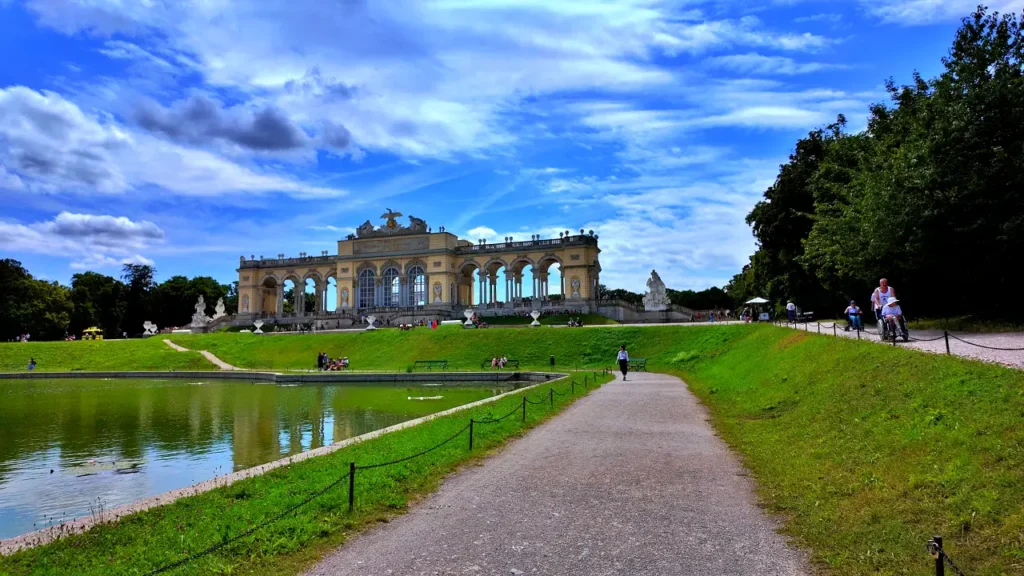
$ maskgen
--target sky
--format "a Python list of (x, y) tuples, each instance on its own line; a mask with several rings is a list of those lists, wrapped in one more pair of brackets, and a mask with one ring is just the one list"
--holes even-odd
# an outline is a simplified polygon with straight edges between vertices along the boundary
[[(237, 281), (238, 257), (336, 253), (336, 241), (391, 208), (473, 241), (554, 237), (562, 230), (594, 230), (600, 240), (603, 284), (641, 292), (653, 268), (672, 289), (698, 289), (725, 284), (746, 262), (756, 245), (745, 219), (800, 137), (844, 114), (851, 130), (863, 130), (869, 104), (886, 100), (884, 81), (907, 83), (916, 69), (928, 78), (938, 73), (960, 19), (973, 11), (976, 0), (778, 0), (754, 1), (403, 0), (0, 0), (0, 257), (19, 259), (36, 277), (64, 282), (85, 269), (117, 276), (123, 263), (153, 264), (159, 281), (178, 274)], [(1021, 11), (1024, 0), (992, 0), (992, 9)]]

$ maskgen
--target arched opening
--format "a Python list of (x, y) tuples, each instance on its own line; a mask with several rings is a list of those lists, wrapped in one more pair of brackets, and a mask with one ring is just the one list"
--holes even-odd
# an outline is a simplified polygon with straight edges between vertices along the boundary
[(556, 262), (550, 264), (547, 270), (547, 295), (550, 300), (553, 296), (557, 300), (565, 300), (565, 288), (560, 264)]
[(323, 309), (329, 312), (333, 312), (337, 311), (338, 305), (337, 298), (338, 296), (337, 281), (334, 276), (330, 276), (327, 280), (325, 293), (323, 303)]
[(283, 314), (295, 314), (299, 308), (295, 305), (300, 301), (296, 299), (302, 291), (296, 289), (299, 285), (297, 279), (289, 277), (283, 283), (284, 288), (283, 297)]
[(409, 304), (413, 306), (424, 306), (428, 303), (427, 280), (424, 269), (418, 265), (414, 265), (409, 268), (407, 274), (407, 284), (409, 291)]
[(261, 283), (260, 296), (258, 302), (250, 304), (250, 310), (256, 313), (264, 313), (274, 315), (278, 313), (278, 305), (277, 300), (278, 296), (279, 284), (277, 278), (273, 276), (266, 276)]
[[(537, 280), (535, 289), (538, 297), (542, 299), (547, 299), (552, 294), (559, 294), (563, 291), (560, 286), (561, 279), (560, 264), (558, 260), (551, 257), (543, 258), (538, 264), (537, 269)], [(552, 274), (552, 269), (556, 274)]]
[(375, 297), (376, 279), (374, 271), (369, 269), (365, 269), (359, 273), (358, 280), (358, 308), (371, 308), (375, 306)]
[(304, 314), (311, 314), (319, 310), (318, 301), (319, 297), (318, 292), (317, 281), (311, 277), (305, 279), (304, 283), (303, 300), (303, 308)]
[(492, 260), (485, 264), (484, 269), (484, 287), (485, 289), (483, 301), (488, 304), (494, 304), (508, 302), (510, 293), (511, 293), (509, 280), (511, 276), (507, 273), (508, 267), (504, 261), (500, 260)]
[(480, 294), (479, 269), (475, 262), (467, 262), (461, 267), (457, 284), (457, 301), (458, 305), (467, 307), (478, 305)]
[(397, 268), (393, 267), (388, 267), (382, 274), (383, 306), (392, 307), (401, 305), (401, 289), (400, 274)]

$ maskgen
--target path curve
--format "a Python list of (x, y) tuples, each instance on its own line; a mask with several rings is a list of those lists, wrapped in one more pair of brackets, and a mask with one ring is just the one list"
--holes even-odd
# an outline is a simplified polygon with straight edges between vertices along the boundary
[[(220, 359), (211, 353), (205, 350), (197, 351), (208, 360), (222, 370), (243, 370)], [(174, 350), (181, 352), (190, 352), (191, 350), (181, 346), (167, 339), (162, 340)]]
[(439, 491), (389, 523), (354, 538), (310, 570), (308, 575), (463, 574), (674, 575), (711, 574), (748, 575), (811, 575), (804, 554), (794, 549), (776, 532), (777, 524), (757, 506), (752, 484), (738, 460), (712, 430), (705, 411), (680, 379), (658, 374), (631, 374), (627, 383), (620, 378), (575, 403), (562, 414), (505, 447), (500, 453), (447, 479)]

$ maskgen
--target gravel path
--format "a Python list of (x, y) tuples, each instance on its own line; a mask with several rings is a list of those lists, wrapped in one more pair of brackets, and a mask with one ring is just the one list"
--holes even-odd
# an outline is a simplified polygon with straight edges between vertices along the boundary
[[(1015, 368), (1024, 368), (1024, 333), (976, 333), (950, 332), (950, 353), (961, 356), (996, 363)], [(936, 353), (947, 353), (942, 330), (911, 330), (911, 341), (905, 343), (900, 340), (896, 345)], [(860, 334), (861, 338), (881, 344), (873, 324)], [(841, 328), (846, 324), (839, 321), (835, 334), (850, 338), (857, 338), (856, 331), (846, 332)], [(808, 324), (797, 324), (796, 328), (817, 333), (817, 323), (812, 322)], [(832, 322), (822, 322), (821, 335), (833, 335)], [(1018, 350), (993, 350), (975, 345), (986, 346), (992, 348), (1015, 348)]]
[[(199, 351), (199, 353), (212, 363), (222, 370), (242, 370), (220, 359), (213, 354), (205, 350)], [(180, 352), (189, 352), (191, 350), (165, 339), (164, 342), (173, 349)]]
[(447, 575), (451, 574), (682, 575), (809, 575), (804, 555), (786, 544), (773, 521), (756, 504), (752, 484), (739, 462), (712, 430), (702, 407), (679, 379), (657, 374), (631, 374), (627, 383), (616, 379), (485, 461), (446, 480), (439, 491), (411, 509), (409, 513), (353, 539), (309, 571), (309, 575)]

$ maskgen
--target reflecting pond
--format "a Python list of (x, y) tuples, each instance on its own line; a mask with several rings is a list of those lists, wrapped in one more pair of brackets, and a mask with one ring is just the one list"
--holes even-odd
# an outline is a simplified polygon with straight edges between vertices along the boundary
[(190, 382), (182, 380), (58, 379), (50, 380), (0, 380), (0, 539), (6, 538), (161, 493), (504, 392), (512, 389), (492, 382), (451, 386), (411, 383), (394, 385), (364, 384), (277, 385), (218, 380)]

